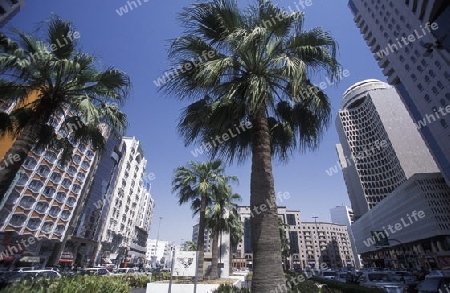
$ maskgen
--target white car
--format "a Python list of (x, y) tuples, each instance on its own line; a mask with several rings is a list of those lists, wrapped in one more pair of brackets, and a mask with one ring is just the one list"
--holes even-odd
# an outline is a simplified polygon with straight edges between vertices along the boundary
[(60, 278), (61, 276), (62, 275), (58, 272), (53, 270), (27, 270), (29, 271), (25, 271), (21, 272), (21, 276), (24, 278)]
[(137, 271), (133, 268), (117, 268), (119, 269), (115, 270), (114, 274), (125, 274), (136, 273)]
[(408, 285), (401, 282), (397, 281), (391, 273), (383, 272), (365, 272), (358, 278), (357, 282), (362, 286), (370, 288), (378, 288), (383, 289), (387, 292), (392, 293), (402, 293), (407, 291)]

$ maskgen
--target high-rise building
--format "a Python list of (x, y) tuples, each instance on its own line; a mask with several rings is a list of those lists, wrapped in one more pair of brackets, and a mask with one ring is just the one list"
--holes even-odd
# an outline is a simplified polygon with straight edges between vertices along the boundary
[(355, 266), (358, 270), (361, 265), (359, 256), (356, 249), (355, 239), (350, 226), (354, 223), (354, 214), (352, 209), (346, 206), (337, 206), (330, 210), (331, 218), (331, 222), (337, 224), (346, 226), (348, 231), (352, 247), (352, 250), (355, 261)]
[(147, 262), (153, 267), (166, 267), (166, 266), (170, 260), (171, 256), (171, 248), (173, 245), (173, 243), (169, 241), (165, 241), (157, 239), (147, 239), (147, 247), (146, 258)]
[(119, 172), (114, 187), (106, 220), (105, 226), (102, 233), (101, 240), (102, 244), (99, 253), (103, 258), (108, 259), (117, 265), (121, 264), (134, 265), (144, 264), (146, 256), (147, 246), (146, 242), (150, 225), (151, 215), (153, 212), (154, 202), (147, 187), (150, 185), (144, 184), (145, 176), (145, 168), (147, 163), (140, 142), (133, 137), (123, 137), (121, 146), (122, 156), (119, 166)]
[(4, 26), (11, 18), (17, 14), (24, 5), (24, 0), (0, 0), (0, 28)]
[[(63, 126), (64, 117), (73, 115), (73, 111), (68, 109), (64, 110), (58, 109), (48, 123), (55, 128), (57, 133), (64, 137), (68, 136), (74, 148), (71, 158), (63, 165), (60, 160), (63, 152), (50, 148), (41, 148), (35, 147), (29, 152), (27, 157), (17, 173), (13, 182), (5, 195), (5, 199), (0, 208), (0, 236), (1, 250), (10, 252), (9, 259), (17, 266), (31, 262), (45, 266), (49, 260), (56, 245), (60, 245), (65, 238), (76, 209), (83, 204), (82, 198), (84, 193), (89, 186), (89, 182), (93, 172), (97, 155), (91, 147), (81, 142), (77, 143), (72, 139), (70, 125)], [(33, 254), (34, 258), (30, 260), (28, 254)]]
[[(82, 266), (92, 266), (95, 264), (107, 264), (110, 260), (100, 258), (96, 259), (97, 252), (99, 248), (101, 235), (104, 228), (109, 207), (115, 180), (118, 174), (118, 165), (122, 156), (120, 148), (121, 140), (121, 136), (114, 133), (109, 133), (106, 142), (105, 150), (99, 154), (94, 173), (92, 177), (92, 183), (86, 192), (83, 201), (83, 206), (75, 212), (73, 220), (67, 236), (63, 244), (61, 256), (58, 262), (69, 262), (69, 265)], [(111, 132), (104, 125), (106, 133)], [(71, 259), (66, 256), (72, 256)]]
[(359, 28), (384, 74), (388, 79), (388, 83), (395, 86), (440, 169), (446, 181), (450, 186), (450, 59), (450, 2), (443, 0), (415, 1), (403, 1), (391, 0), (387, 1), (371, 0), (350, 0), (348, 5), (354, 16), (354, 21)]
[(336, 126), (341, 144), (337, 146), (337, 151), (355, 218), (356, 220), (371, 209), (415, 173), (428, 173), (439, 172), (436, 164), (395, 89), (387, 84), (380, 81), (371, 79), (360, 82), (352, 86), (344, 93), (341, 108), (336, 119)]

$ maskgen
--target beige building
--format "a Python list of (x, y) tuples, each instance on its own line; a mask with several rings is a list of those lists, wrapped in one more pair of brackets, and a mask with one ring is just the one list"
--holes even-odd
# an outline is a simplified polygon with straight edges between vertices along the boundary
[[(319, 264), (326, 263), (329, 268), (337, 268), (344, 267), (348, 265), (355, 266), (355, 262), (347, 227), (344, 225), (320, 222), (315, 223), (301, 222), (300, 211), (294, 210), (289, 210), (284, 207), (278, 207), (278, 214), (285, 226), (286, 236), (289, 242), (290, 255), (285, 261), (284, 265), (286, 269), (302, 269), (310, 267), (319, 267)], [(234, 269), (251, 268), (253, 264), (252, 259), (251, 234), (250, 223), (252, 212), (249, 206), (240, 206), (238, 211), (244, 226), (244, 234), (242, 240), (234, 247), (232, 247), (232, 265)]]

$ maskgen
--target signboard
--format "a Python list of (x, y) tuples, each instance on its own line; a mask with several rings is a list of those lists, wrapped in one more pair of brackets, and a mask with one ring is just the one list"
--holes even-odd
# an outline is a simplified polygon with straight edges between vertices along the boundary
[(173, 274), (175, 276), (195, 276), (196, 270), (196, 256), (197, 252), (195, 251), (182, 251), (176, 250), (175, 254), (175, 258)]
[(371, 231), (371, 234), (373, 239), (375, 243), (374, 244), (375, 247), (386, 247), (390, 246), (388, 237), (385, 232), (386, 231)]

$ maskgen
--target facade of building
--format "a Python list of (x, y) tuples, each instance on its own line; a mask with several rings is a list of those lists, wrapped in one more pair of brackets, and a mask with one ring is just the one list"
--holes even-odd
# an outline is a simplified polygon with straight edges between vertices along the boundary
[(154, 203), (146, 184), (144, 184), (145, 170), (147, 162), (144, 156), (142, 147), (136, 138), (123, 137), (121, 147), (122, 157), (120, 161), (118, 175), (114, 186), (106, 219), (105, 227), (102, 232), (101, 241), (101, 248), (99, 252), (100, 257), (108, 260), (115, 264), (124, 266), (133, 265), (133, 266), (145, 263), (145, 255), (147, 250), (147, 246), (146, 242), (150, 225), (151, 214), (153, 213)]
[(58, 134), (62, 136), (68, 136), (74, 148), (72, 156), (63, 166), (60, 162), (61, 152), (50, 148), (42, 149), (34, 147), (28, 156), (18, 172), (11, 186), (5, 195), (5, 200), (0, 208), (0, 250), (10, 252), (9, 259), (13, 263), (5, 263), (4, 266), (20, 266), (21, 262), (34, 263), (40, 265), (46, 265), (57, 245), (60, 245), (65, 238), (75, 211), (82, 202), (83, 193), (88, 187), (88, 183), (91, 178), (97, 155), (89, 145), (74, 142), (70, 137), (71, 129), (61, 125), (64, 117), (74, 115), (71, 110), (58, 110), (48, 123), (55, 127)]
[(396, 88), (440, 169), (446, 181), (450, 186), (450, 114), (450, 51), (450, 3), (444, 0), (412, 1), (349, 0), (348, 5), (354, 16), (354, 20), (375, 57), (384, 75), (388, 77), (388, 82)]
[(147, 263), (152, 267), (167, 267), (171, 257), (171, 247), (173, 247), (173, 243), (169, 241), (166, 241), (154, 239), (147, 239), (147, 246), (146, 257)]
[(106, 218), (110, 205), (114, 183), (117, 179), (119, 163), (122, 155), (120, 148), (121, 140), (121, 136), (113, 133), (109, 133), (106, 143), (105, 151), (99, 154), (98, 162), (92, 179), (92, 183), (90, 187), (86, 192), (84, 204), (75, 216), (71, 233), (64, 242), (63, 252), (61, 256), (65, 256), (60, 258), (60, 262), (69, 262), (70, 258), (66, 257), (72, 255), (72, 264), (77, 267), (98, 265), (108, 263), (109, 261), (98, 257), (98, 250), (100, 246), (101, 235), (106, 222)]
[[(326, 263), (329, 268), (341, 268), (349, 265), (354, 266), (355, 262), (353, 256), (350, 240), (346, 226), (331, 223), (317, 222), (310, 223), (306, 222), (301, 222), (300, 211), (289, 210), (284, 207), (278, 207), (278, 215), (284, 225), (287, 238), (289, 242), (290, 255), (284, 261), (285, 269), (295, 269), (318, 268), (320, 264)], [(251, 210), (249, 206), (240, 206), (238, 211), (244, 226), (244, 234), (242, 239), (236, 246), (232, 248), (232, 263), (233, 269), (251, 268), (253, 263), (251, 241), (251, 232), (250, 228)]]
[(336, 147), (355, 218), (356, 220), (371, 209), (415, 173), (430, 173), (437, 172), (438, 168), (417, 129), (395, 89), (387, 84), (377, 80), (370, 79), (357, 83), (349, 88), (344, 94), (336, 121), (336, 126), (341, 144)]
[(341, 225), (345, 225), (347, 228), (352, 246), (353, 255), (355, 260), (355, 266), (358, 270), (361, 267), (360, 258), (357, 252), (356, 247), (355, 241), (351, 228), (351, 226), (354, 222), (354, 214), (352, 209), (346, 206), (336, 206), (336, 207), (330, 210), (331, 218), (331, 222), (337, 224)]
[(11, 18), (17, 14), (24, 5), (24, 0), (0, 0), (0, 28), (4, 26)]
[(450, 188), (446, 183), (440, 173), (427, 173), (425, 174), (415, 174), (369, 212), (356, 221), (352, 226), (358, 251), (361, 255), (365, 266), (413, 268), (417, 269), (424, 268), (430, 270), (442, 268), (439, 262), (441, 256), (450, 256)]

